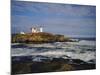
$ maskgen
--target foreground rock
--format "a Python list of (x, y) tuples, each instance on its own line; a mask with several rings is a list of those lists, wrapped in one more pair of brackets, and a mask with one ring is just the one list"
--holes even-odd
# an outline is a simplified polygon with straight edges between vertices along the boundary
[(78, 59), (66, 59), (58, 58), (54, 58), (51, 60), (36, 61), (34, 61), (32, 60), (32, 56), (27, 56), (29, 57), (26, 56), (22, 56), (24, 57), (12, 57), (12, 74), (22, 74), (33, 73), (37, 73), (50, 72), (54, 72), (67, 71), (82, 70), (96, 69), (95, 68), (95, 63), (88, 63)]

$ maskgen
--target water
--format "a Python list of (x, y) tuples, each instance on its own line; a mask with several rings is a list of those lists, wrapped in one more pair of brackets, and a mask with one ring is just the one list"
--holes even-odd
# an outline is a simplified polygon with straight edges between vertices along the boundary
[(96, 44), (95, 40), (81, 40), (78, 42), (79, 41), (75, 42), (57, 42), (53, 43), (39, 44), (22, 44), (16, 43), (12, 44), (11, 50), (12, 48), (11, 53), (12, 57), (17, 56), (32, 56), (32, 60), (35, 61), (43, 61), (41, 60), (46, 59), (53, 60), (51, 59), (56, 58), (71, 59), (79, 59), (83, 61), (88, 62), (93, 61), (93, 63), (95, 63), (96, 55), (95, 53), (96, 49)]

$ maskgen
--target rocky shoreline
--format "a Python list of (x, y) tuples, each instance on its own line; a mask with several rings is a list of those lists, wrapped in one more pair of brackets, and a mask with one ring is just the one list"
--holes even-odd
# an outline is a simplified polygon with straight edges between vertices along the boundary
[(12, 74), (20, 74), (35, 73), (39, 73), (48, 72), (52, 72), (67, 71), (71, 71), (80, 70), (84, 70), (95, 69), (96, 67), (95, 63), (91, 62), (92, 63), (85, 62), (81, 60), (77, 59), (68, 59), (58, 58), (54, 58), (51, 60), (46, 59), (41, 61), (34, 61), (32, 60), (32, 56), (18, 56), (20, 57), (16, 56), (14, 57), (12, 57), (12, 65), (11, 63), (12, 67)]

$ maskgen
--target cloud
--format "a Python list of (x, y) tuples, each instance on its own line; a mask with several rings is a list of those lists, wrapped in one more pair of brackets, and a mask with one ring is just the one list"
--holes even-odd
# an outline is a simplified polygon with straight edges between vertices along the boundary
[(73, 16), (95, 16), (94, 13), (95, 15), (95, 11), (91, 9), (95, 9), (95, 7), (93, 6), (89, 7), (91, 6), (86, 6), (74, 5), (68, 4), (70, 5), (64, 4), (58, 4), (54, 3), (56, 4), (52, 3), (45, 3), (31, 2), (17, 1), (13, 1), (12, 4), (12, 12), (17, 13), (15, 14), (20, 13), (22, 13), (24, 15), (23, 13), (27, 13), (32, 14), (37, 13), (38, 14), (42, 13), (47, 14), (61, 14)]
[[(41, 25), (45, 26), (45, 31), (57, 33), (67, 34), (78, 35), (84, 35), (95, 36), (96, 20), (96, 10), (95, 6), (85, 6), (81, 5), (65, 4), (49, 3), (32, 2), (16, 1), (12, 1), (12, 7), (11, 5), (12, 12), (11, 10), (12, 14), (11, 13), (12, 17), (12, 33), (15, 28), (16, 31), (15, 32), (21, 31), (22, 30), (27, 32), (31, 26), (36, 25)], [(16, 29), (17, 27), (17, 31)]]

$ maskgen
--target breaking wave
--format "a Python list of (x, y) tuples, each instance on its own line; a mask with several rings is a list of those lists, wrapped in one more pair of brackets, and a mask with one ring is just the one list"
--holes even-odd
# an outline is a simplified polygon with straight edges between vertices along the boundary
[(95, 58), (96, 56), (95, 52), (96, 48), (95, 41), (92, 41), (82, 40), (78, 42), (57, 42), (53, 43), (41, 44), (19, 44), (21, 43), (12, 44), (11, 50), (12, 48), (11, 53), (12, 57), (17, 56), (32, 56), (33, 61), (41, 61), (43, 59), (48, 59), (53, 60), (51, 59), (56, 58), (71, 59), (79, 59), (84, 61), (87, 62), (91, 61), (91, 60), (95, 62)]

